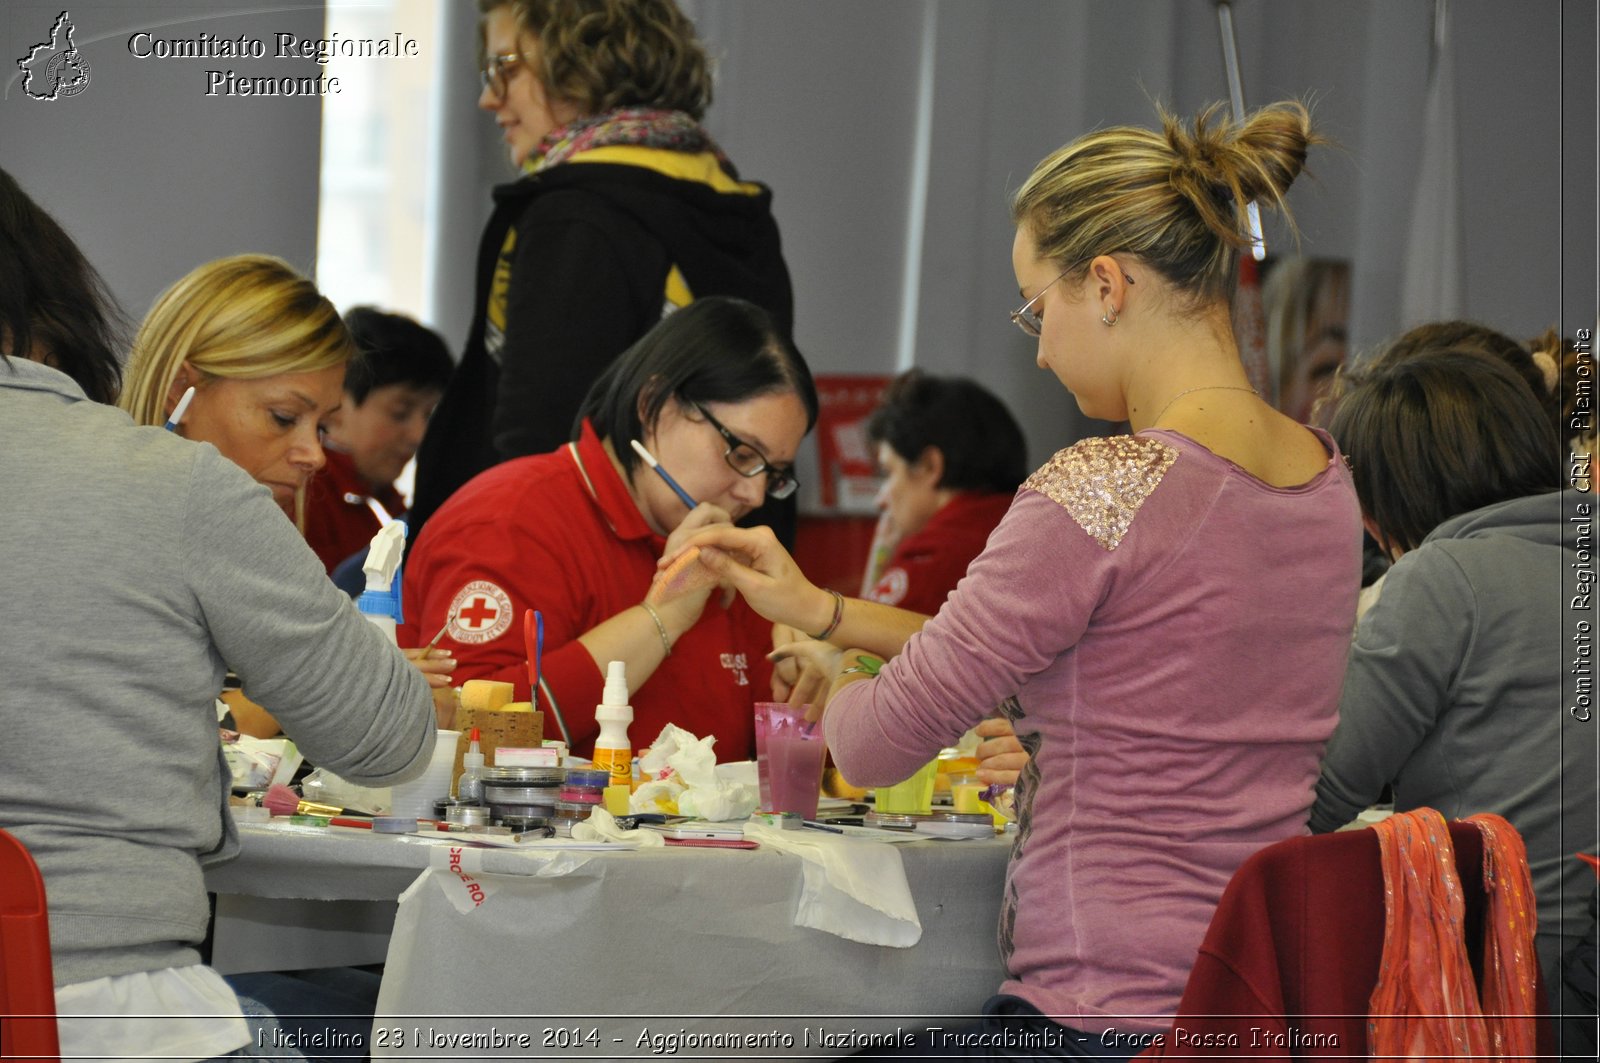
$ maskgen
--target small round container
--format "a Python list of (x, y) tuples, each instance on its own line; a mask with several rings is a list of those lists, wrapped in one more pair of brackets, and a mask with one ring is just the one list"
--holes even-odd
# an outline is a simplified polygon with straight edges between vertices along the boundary
[(490, 815), (492, 820), (501, 820), (511, 817), (536, 818), (543, 820), (553, 816), (556, 810), (554, 804), (510, 804), (495, 804), (490, 806)]
[(511, 766), (495, 767), (482, 768), (479, 775), (486, 787), (494, 786), (517, 787), (559, 787), (566, 781), (564, 770), (558, 767), (548, 766)]
[(490, 805), (503, 804), (553, 804), (563, 791), (557, 787), (535, 786), (484, 785), (484, 801)]
[(550, 820), (550, 826), (554, 832), (554, 836), (570, 838), (573, 825), (583, 822), (583, 818), (557, 815)]
[(902, 831), (911, 831), (916, 829), (919, 822), (923, 817), (910, 814), (888, 813), (872, 811), (866, 813), (863, 818), (863, 826)]
[(603, 803), (604, 797), (604, 788), (581, 786), (576, 786), (569, 784), (559, 791), (558, 801), (575, 804), (596, 805)]
[(571, 768), (566, 770), (565, 777), (566, 786), (571, 786), (603, 788), (610, 783), (610, 774), (607, 770), (592, 768)]
[(556, 816), (567, 816), (581, 821), (588, 819), (591, 812), (597, 805), (593, 803), (566, 801), (557, 801), (554, 807)]
[(928, 816), (921, 817), (915, 828), (917, 833), (949, 838), (976, 838), (993, 837), (995, 833), (993, 820), (987, 813), (936, 812)]
[(515, 814), (495, 817), (495, 823), (508, 828), (516, 833), (522, 833), (529, 832), (538, 828), (545, 828), (549, 826), (549, 815), (527, 815)]
[(490, 812), (489, 806), (462, 804), (457, 803), (446, 809), (445, 821), (453, 826), (476, 827), (485, 827), (489, 826)]

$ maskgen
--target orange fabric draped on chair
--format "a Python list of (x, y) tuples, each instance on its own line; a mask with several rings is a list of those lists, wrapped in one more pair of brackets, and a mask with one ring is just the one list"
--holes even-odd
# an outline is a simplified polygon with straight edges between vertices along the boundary
[(1532, 1060), (1536, 1054), (1534, 1023), (1521, 1018), (1536, 1014), (1536, 958), (1533, 948), (1535, 925), (1532, 890), (1523, 842), (1511, 825), (1498, 815), (1480, 814), (1466, 819), (1483, 834), (1483, 889), (1485, 900), (1482, 988), (1477, 986), (1464, 937), (1464, 900), (1448, 826), (1440, 812), (1425, 808), (1392, 816), (1376, 825), (1385, 884), (1385, 935), (1378, 980), (1369, 1004), (1369, 1054), (1374, 1057), (1430, 1058), (1459, 1057)]
[(1553, 1058), (1557, 1052), (1533, 944), (1533, 905), (1522, 841), (1504, 820), (1490, 815), (1447, 824), (1431, 809), (1394, 817), (1386, 828), (1297, 837), (1267, 847), (1245, 861), (1226, 888), (1200, 949), (1172, 1026), (1141, 1057), (1289, 1059), (1465, 1058), (1474, 1051), (1450, 1046), (1452, 1024), (1476, 1027), (1461, 1034), (1480, 1038), (1479, 1059)]

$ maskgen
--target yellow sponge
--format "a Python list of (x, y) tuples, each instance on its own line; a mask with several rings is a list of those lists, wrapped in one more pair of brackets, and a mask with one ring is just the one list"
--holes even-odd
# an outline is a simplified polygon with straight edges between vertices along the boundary
[(514, 687), (512, 683), (481, 680), (468, 680), (461, 688), (461, 705), (462, 709), (483, 710), (498, 710), (510, 703), (514, 696)]

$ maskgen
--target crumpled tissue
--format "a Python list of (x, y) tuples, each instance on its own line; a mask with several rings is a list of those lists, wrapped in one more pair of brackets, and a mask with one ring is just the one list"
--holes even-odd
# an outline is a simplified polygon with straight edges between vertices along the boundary
[(745, 837), (802, 859), (804, 877), (794, 923), (863, 943), (900, 948), (912, 947), (920, 940), (922, 929), (897, 847), (874, 840), (806, 830), (781, 830), (756, 820), (745, 825)]
[(643, 784), (630, 797), (630, 811), (636, 813), (662, 812), (716, 821), (743, 820), (756, 810), (760, 796), (756, 786), (726, 779), (718, 772), (713, 748), (715, 736), (700, 737), (669, 723), (663, 729), (649, 750), (640, 760), (640, 770), (650, 781)]
[(660, 832), (639, 828), (625, 830), (618, 825), (616, 819), (603, 807), (597, 806), (591, 810), (588, 820), (574, 824), (571, 830), (571, 836), (574, 841), (588, 842), (595, 841), (629, 841), (638, 843), (640, 848), (665, 847), (664, 837)]

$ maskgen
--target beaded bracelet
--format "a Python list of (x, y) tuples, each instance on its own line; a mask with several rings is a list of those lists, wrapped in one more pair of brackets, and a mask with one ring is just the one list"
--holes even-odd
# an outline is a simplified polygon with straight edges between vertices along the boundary
[(644, 609), (653, 621), (657, 630), (666, 656), (671, 657), (672, 647), (664, 623), (655, 609), (647, 602), (641, 602), (640, 606)]
[(835, 632), (841, 623), (844, 604), (844, 599), (841, 593), (829, 587), (827, 592), (832, 595), (835, 601), (831, 622), (822, 633), (810, 636), (816, 640), (825, 641)]

